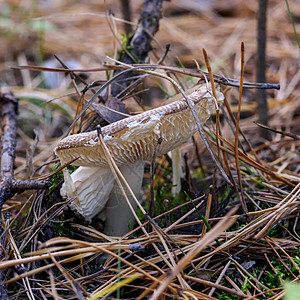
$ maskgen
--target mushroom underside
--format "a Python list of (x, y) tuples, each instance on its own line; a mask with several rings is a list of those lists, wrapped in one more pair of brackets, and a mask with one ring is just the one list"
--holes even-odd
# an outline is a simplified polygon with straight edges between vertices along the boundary
[[(104, 233), (113, 236), (120, 236), (124, 234), (133, 227), (135, 221), (133, 215), (133, 213), (124, 197), (124, 196), (113, 175), (111, 169), (108, 167), (80, 167), (70, 174), (66, 170), (64, 173), (65, 181), (61, 189), (61, 195), (73, 200), (69, 205), (74, 212), (85, 219), (89, 224), (95, 216), (105, 222)], [(132, 164), (120, 166), (120, 170), (136, 197), (138, 198), (141, 190), (144, 168), (144, 161), (139, 161)], [(137, 205), (133, 199), (127, 188), (122, 185), (134, 212)]]

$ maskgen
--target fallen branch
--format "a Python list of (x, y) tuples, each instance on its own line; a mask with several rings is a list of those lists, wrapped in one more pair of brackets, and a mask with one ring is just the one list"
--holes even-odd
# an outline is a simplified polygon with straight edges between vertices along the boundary
[(264, 129), (269, 130), (273, 132), (281, 134), (281, 135), (286, 136), (292, 138), (296, 140), (300, 140), (300, 135), (299, 135), (292, 133), (286, 132), (279, 130), (277, 130), (268, 126), (255, 121), (254, 122), (254, 123)]
[[(13, 196), (17, 192), (32, 189), (45, 189), (50, 187), (51, 182), (47, 181), (29, 180), (15, 182), (14, 175), (15, 152), (16, 142), (16, 130), (17, 132), (16, 116), (18, 112), (18, 101), (11, 92), (9, 86), (3, 86), (0, 90), (0, 102), (1, 122), (1, 126), (3, 134), (2, 140), (1, 159), (0, 172), (1, 177), (0, 184), (0, 213), (1, 213), (4, 202)], [(0, 300), (4, 300), (9, 299), (5, 288), (2, 283), (2, 272), (0, 272)], [(2, 250), (0, 250), (0, 258), (2, 261), (3, 255)], [(2, 231), (1, 220), (0, 218), (0, 231)], [(2, 240), (1, 245), (2, 247)]]
[(16, 141), (16, 117), (18, 109), (18, 101), (13, 95), (8, 86), (3, 86), (0, 91), (0, 102), (1, 120), (1, 124), (3, 135), (2, 141), (1, 160), (1, 166), (0, 197), (0, 212), (5, 201), (12, 197), (15, 193), (33, 189), (46, 189), (50, 187), (51, 183), (50, 181), (30, 180), (19, 181), (15, 181), (14, 176), (15, 151)]
[[(9, 88), (5, 86), (1, 88), (0, 93), (1, 122), (3, 134), (2, 144), (1, 159), (1, 166), (0, 197), (0, 212), (1, 214), (3, 202), (14, 195), (11, 188), (13, 184), (14, 178), (13, 170), (15, 157), (16, 135), (16, 117), (18, 106), (18, 102), (13, 96)], [(6, 291), (2, 283), (2, 272), (0, 272), (0, 299), (9, 299)], [(0, 221), (0, 229), (2, 232), (1, 219)], [(3, 253), (1, 249), (1, 258), (2, 260)], [(2, 246), (2, 240), (1, 243)]]
[[(69, 69), (67, 72), (66, 69), (60, 68), (51, 68), (35, 66), (27, 65), (29, 66), (17, 66), (11, 67), (11, 69), (22, 70), (27, 70), (49, 72), (65, 72), (63, 73), (72, 72), (100, 72), (118, 69), (123, 69), (123, 67), (119, 65), (111, 65), (102, 67), (86, 69)], [(202, 79), (209, 78), (209, 74), (204, 72), (199, 73), (193, 69), (174, 67), (158, 65), (146, 64), (134, 64), (131, 66), (136, 67), (154, 69), (163, 69), (163, 70), (195, 77)], [(252, 88), (261, 89), (275, 89), (280, 90), (280, 85), (278, 84), (250, 82), (243, 81), (243, 88), (247, 88), (252, 89)], [(239, 81), (231, 78), (224, 77), (217, 75), (213, 76), (215, 82), (228, 86), (239, 87), (240, 83)]]
[(3, 86), (0, 91), (0, 97), (1, 119), (1, 124), (3, 135), (2, 141), (1, 162), (1, 166), (0, 197), (0, 211), (1, 211), (3, 203), (8, 199), (12, 197), (15, 193), (12, 188), (14, 181), (14, 175), (13, 171), (15, 158), (16, 134), (16, 116), (18, 108), (18, 101), (13, 95), (8, 86)]
[(52, 182), (51, 181), (39, 180), (21, 180), (23, 181), (18, 181), (13, 183), (12, 186), (12, 191), (16, 192), (20, 192), (26, 190), (36, 190), (45, 189), (49, 188), (52, 184)]

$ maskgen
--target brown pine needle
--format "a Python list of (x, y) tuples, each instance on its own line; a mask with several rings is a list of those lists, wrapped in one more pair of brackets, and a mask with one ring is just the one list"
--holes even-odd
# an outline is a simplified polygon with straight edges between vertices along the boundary
[(240, 82), (239, 95), (239, 99), (238, 112), (236, 122), (235, 143), (234, 154), (235, 152), (235, 160), (237, 172), (240, 191), (240, 193), (239, 193), (242, 206), (244, 213), (248, 214), (248, 211), (243, 192), (242, 182), (239, 163), (238, 149), (239, 141), (238, 137), (239, 135), (239, 125), (241, 109), (242, 96), (243, 86), (244, 71), (245, 63), (245, 51), (244, 42), (242, 42), (241, 45), (241, 67)]

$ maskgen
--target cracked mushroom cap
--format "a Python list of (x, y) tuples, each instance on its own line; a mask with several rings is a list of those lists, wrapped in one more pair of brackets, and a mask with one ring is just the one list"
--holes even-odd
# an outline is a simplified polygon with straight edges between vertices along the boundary
[[(118, 165), (130, 164), (139, 161), (151, 160), (157, 146), (157, 156), (162, 155), (185, 143), (197, 130), (197, 126), (191, 111), (188, 106), (185, 100), (181, 99), (166, 105), (121, 120), (106, 126), (102, 128), (103, 137), (104, 141), (109, 149), (113, 158)], [(80, 157), (72, 164), (86, 167), (107, 166), (106, 159), (98, 137), (97, 130), (89, 132), (77, 134), (66, 137), (59, 142), (55, 150), (62, 164), (66, 163), (77, 157)], [(188, 96), (192, 103), (201, 123), (205, 122), (215, 108), (215, 104), (211, 90), (207, 90), (207, 85), (203, 84)], [(221, 92), (217, 91), (217, 101), (222, 103), (224, 96)], [(163, 141), (158, 145), (159, 140)]]

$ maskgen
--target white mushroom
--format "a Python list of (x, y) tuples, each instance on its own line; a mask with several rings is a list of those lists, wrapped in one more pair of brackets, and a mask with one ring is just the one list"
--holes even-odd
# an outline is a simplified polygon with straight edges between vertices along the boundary
[[(103, 139), (112, 156), (135, 193), (140, 192), (143, 174), (143, 161), (152, 159), (156, 148), (156, 155), (160, 156), (176, 148), (186, 142), (197, 130), (197, 125), (184, 98), (171, 103), (116, 122), (102, 128)], [(113, 235), (120, 235), (128, 232), (128, 222), (132, 215), (122, 195), (118, 195), (114, 186), (114, 177), (107, 163), (105, 154), (99, 140), (97, 131), (72, 135), (61, 140), (55, 150), (62, 164), (66, 163), (77, 157), (79, 157), (73, 164), (81, 167), (71, 174), (64, 170), (65, 182), (61, 190), (62, 195), (75, 200), (69, 206), (89, 222), (97, 215), (107, 219), (106, 233)], [(189, 95), (201, 123), (205, 122), (215, 108), (215, 103), (211, 90), (207, 90), (207, 85), (201, 85)], [(217, 90), (217, 101), (222, 102), (224, 98), (223, 94)], [(162, 141), (158, 145), (158, 140)], [(118, 217), (122, 215), (122, 219)]]

